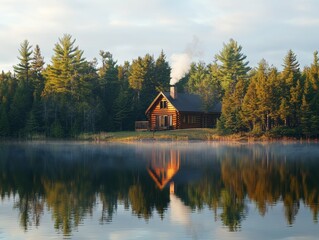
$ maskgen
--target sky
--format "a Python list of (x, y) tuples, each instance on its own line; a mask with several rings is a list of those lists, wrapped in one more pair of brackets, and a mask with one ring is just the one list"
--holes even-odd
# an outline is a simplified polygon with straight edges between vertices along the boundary
[(242, 46), (242, 53), (246, 55), (251, 67), (256, 67), (259, 61), (264, 58), (269, 64), (281, 68), (283, 60), (289, 49), (293, 50), (301, 67), (312, 64), (314, 51), (319, 49), (319, 0), (176, 0), (45, 0), (0, 0), (0, 70), (12, 71), (12, 65), (17, 65), (20, 45), (26, 38), (33, 47), (38, 44), (47, 64), (51, 61), (54, 46), (65, 33), (70, 34), (76, 39), (76, 44), (82, 50), (87, 60), (99, 59), (99, 50), (110, 51), (119, 64), (135, 59), (148, 53), (156, 58), (163, 49), (169, 62), (174, 54), (180, 54), (190, 49), (195, 53), (193, 61), (213, 62), (215, 55), (221, 51), (224, 44), (232, 38)]

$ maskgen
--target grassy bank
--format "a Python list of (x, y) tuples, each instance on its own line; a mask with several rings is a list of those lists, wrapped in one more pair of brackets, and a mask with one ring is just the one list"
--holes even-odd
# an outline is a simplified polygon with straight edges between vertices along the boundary
[(186, 129), (184, 130), (157, 131), (155, 132), (146, 131), (140, 132), (131, 131), (123, 132), (103, 132), (96, 134), (90, 134), (86, 133), (84, 134), (80, 134), (76, 139), (82, 140), (105, 141), (126, 141), (147, 140), (170, 140), (175, 141), (175, 140), (179, 141), (186, 140), (184, 141), (193, 140), (202, 140), (206, 141), (209, 140), (213, 140), (214, 136), (216, 136), (217, 132), (215, 129)]
[[(143, 132), (137, 132), (133, 131), (127, 132), (104, 132), (96, 134), (88, 134), (90, 133), (80, 134), (77, 138), (78, 140), (99, 141), (109, 141), (113, 142), (120, 141), (149, 141), (154, 140), (183, 141), (197, 140), (206, 141), (246, 141), (250, 142), (257, 141), (265, 141), (278, 140), (278, 139), (266, 137), (267, 136), (259, 136), (257, 137), (247, 133), (227, 135), (220, 135), (216, 129), (207, 129), (189, 129), (177, 130), (163, 131), (149, 132), (151, 131)], [(291, 139), (281, 138), (281, 140), (295, 140)]]
[[(194, 140), (203, 141), (223, 141), (246, 142), (252, 142), (281, 141), (305, 141), (318, 142), (318, 138), (306, 139), (302, 138), (290, 137), (280, 135), (270, 134), (258, 134), (258, 135), (251, 133), (225, 134), (221, 134), (215, 129), (204, 128), (206, 129), (197, 128), (199, 129), (185, 129), (179, 130), (159, 131), (153, 132), (147, 131), (143, 132), (129, 131), (114, 132), (88, 133), (83, 133), (78, 135), (74, 137), (62, 138), (60, 139), (67, 140), (94, 141), (111, 142), (140, 141), (190, 141)], [(12, 138), (0, 138), (0, 140), (58, 140), (58, 138), (52, 138), (48, 137), (43, 134), (35, 134), (26, 137)]]

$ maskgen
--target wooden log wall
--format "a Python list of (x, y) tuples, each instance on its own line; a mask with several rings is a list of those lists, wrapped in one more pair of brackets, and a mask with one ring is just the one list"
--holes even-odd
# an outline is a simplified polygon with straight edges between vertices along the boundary
[(157, 129), (156, 120), (157, 116), (164, 116), (162, 115), (172, 116), (172, 129), (176, 129), (177, 123), (177, 112), (173, 105), (171, 104), (167, 101), (167, 108), (162, 108), (160, 107), (160, 103), (163, 99), (163, 95), (162, 97), (158, 97), (160, 98), (154, 103), (154, 105), (150, 111), (150, 125), (152, 130)]

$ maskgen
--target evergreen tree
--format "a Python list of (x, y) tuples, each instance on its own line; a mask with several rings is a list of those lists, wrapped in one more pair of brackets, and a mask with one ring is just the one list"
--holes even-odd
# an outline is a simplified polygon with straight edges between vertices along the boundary
[(109, 52), (100, 51), (100, 55), (102, 58), (102, 66), (99, 71), (101, 89), (102, 93), (102, 100), (104, 108), (104, 113), (102, 119), (103, 124), (101, 122), (102, 129), (109, 130), (114, 130), (113, 115), (114, 117), (114, 102), (116, 98), (119, 94), (120, 87), (120, 83), (118, 77), (118, 69), (117, 62), (113, 58), (112, 54)]
[(17, 78), (18, 79), (22, 81), (26, 81), (27, 85), (29, 84), (29, 80), (31, 73), (31, 66), (32, 56), (31, 58), (32, 52), (32, 47), (27, 40), (24, 40), (20, 45), (19, 54), (21, 55), (17, 58), (21, 61), (20, 62), (18, 65), (14, 66), (14, 70)]
[(248, 72), (250, 71), (250, 67), (248, 67), (248, 61), (245, 61), (246, 57), (242, 52), (241, 54), (242, 47), (237, 44), (237, 42), (231, 39), (228, 44), (224, 44), (222, 51), (216, 56), (216, 60), (221, 63), (218, 67), (218, 76), (220, 79), (221, 86), (225, 95), (222, 102), (222, 118), (224, 122), (224, 127), (232, 132), (237, 132), (242, 131), (245, 129), (243, 120), (241, 114), (241, 107), (245, 94), (246, 89), (248, 82)]
[(279, 118), (279, 113), (278, 113), (280, 105), (281, 89), (281, 84), (279, 80), (279, 75), (277, 70), (275, 67), (271, 67), (268, 74), (267, 75), (267, 79), (263, 86), (264, 86), (261, 90), (257, 90), (262, 106), (261, 106), (263, 111), (265, 122), (266, 120), (266, 130), (270, 130), (273, 126), (278, 125)]
[[(144, 111), (151, 102), (158, 92), (157, 91), (161, 84), (157, 83), (155, 80), (155, 64), (154, 57), (148, 54), (146, 54), (143, 58), (139, 57), (132, 62), (130, 75), (129, 76), (129, 85), (135, 92), (133, 99), (133, 103), (134, 109), (133, 111), (135, 115), (135, 120), (145, 119)], [(140, 100), (143, 99), (143, 101)]]
[(170, 75), (171, 69), (166, 59), (166, 56), (162, 50), (159, 56), (156, 60), (155, 65), (155, 77), (154, 75), (156, 85), (156, 89), (158, 92), (161, 91), (165, 91), (169, 89), (170, 79)]
[(132, 115), (133, 107), (132, 101), (134, 94), (132, 90), (129, 86), (129, 81), (128, 79), (130, 71), (130, 66), (129, 62), (124, 62), (124, 64), (119, 66), (118, 67), (118, 77), (120, 84), (120, 88), (119, 93), (114, 103), (114, 125), (116, 130), (130, 130), (134, 129), (134, 119), (132, 119)]
[(42, 94), (44, 88), (44, 84), (45, 80), (43, 75), (44, 67), (45, 61), (44, 63), (44, 58), (41, 53), (40, 47), (37, 44), (33, 52), (33, 58), (31, 64), (32, 79), (33, 95), (32, 115), (34, 116), (36, 124), (37, 123), (38, 124), (37, 129), (38, 131), (42, 130), (41, 128), (44, 124), (44, 118), (45, 120), (44, 111), (44, 107), (43, 102), (41, 98), (41, 94)]
[(1, 113), (0, 118), (0, 137), (5, 137), (9, 136), (10, 132), (10, 126), (8, 117), (7, 113), (6, 104), (4, 103), (3, 102), (0, 106)]
[(136, 58), (138, 59), (133, 60), (131, 67), (131, 71), (129, 77), (129, 84), (132, 89), (135, 90), (136, 94), (136, 100), (138, 104), (140, 99), (140, 94), (142, 89), (145, 78), (146, 73), (147, 69), (144, 69), (143, 66), (143, 59), (140, 57)]
[(48, 66), (45, 73), (47, 80), (42, 94), (44, 98), (48, 114), (47, 115), (49, 119), (46, 120), (50, 126), (53, 121), (56, 126), (61, 126), (69, 134), (80, 129), (77, 123), (78, 115), (81, 111), (79, 110), (83, 104), (87, 101), (86, 96), (91, 93), (91, 78), (87, 76), (87, 68), (89, 65), (82, 56), (83, 56), (83, 51), (74, 46), (75, 38), (73, 41), (71, 35), (66, 34), (61, 38), (60, 38), (58, 43), (55, 44), (54, 53), (51, 60), (51, 65)]
[(257, 118), (260, 125), (262, 131), (266, 131), (270, 130), (274, 122), (277, 117), (276, 113), (278, 112), (279, 106), (279, 101), (278, 103), (279, 96), (278, 91), (280, 91), (277, 69), (273, 68), (275, 67), (270, 68), (265, 60), (262, 60), (259, 64), (258, 68), (252, 79), (256, 84), (256, 99), (251, 99), (249, 100), (255, 102), (258, 106), (255, 112)]
[(225, 93), (228, 91), (233, 92), (238, 81), (247, 79), (247, 74), (250, 70), (250, 67), (248, 66), (249, 62), (245, 61), (247, 57), (241, 52), (242, 48), (235, 40), (231, 39), (228, 44), (224, 44), (222, 51), (216, 55), (216, 60), (220, 62), (219, 69), (219, 77), (221, 81), (221, 85)]
[(0, 103), (4, 103), (6, 106), (7, 111), (11, 104), (18, 84), (16, 77), (15, 79), (10, 72), (6, 73), (2, 72), (0, 75)]
[(302, 113), (301, 118), (301, 124), (302, 134), (306, 136), (306, 137), (310, 137), (313, 133), (312, 130), (312, 124), (311, 119), (312, 113), (310, 108), (310, 104), (307, 102), (306, 97), (307, 96), (303, 95), (301, 109)]
[(31, 58), (32, 51), (28, 41), (26, 40), (19, 46), (21, 47), (19, 50), (20, 55), (18, 58), (20, 61), (20, 63), (13, 67), (18, 81), (18, 85), (14, 93), (10, 107), (9, 113), (10, 125), (13, 134), (17, 136), (22, 134), (25, 123), (25, 120), (29, 111), (31, 110), (33, 100), (32, 97), (33, 89), (31, 83), (31, 64), (32, 56)]
[(26, 136), (31, 137), (33, 137), (31, 136), (39, 131), (39, 124), (38, 124), (34, 114), (33, 111), (30, 111), (26, 120), (25, 128), (25, 132)]
[[(303, 130), (304, 127), (308, 128), (309, 126), (305, 126), (305, 124), (310, 124), (310, 130), (312, 136), (317, 136), (319, 133), (319, 91), (318, 93), (319, 85), (319, 64), (318, 53), (316, 50), (314, 53), (314, 58), (313, 62), (309, 68), (305, 68), (304, 71), (305, 78), (304, 91), (303, 101), (301, 109), (302, 115), (301, 124), (303, 133), (309, 129)], [(305, 107), (305, 101), (306, 103), (306, 109), (310, 111), (312, 114), (307, 114), (302, 111)], [(308, 109), (308, 104), (310, 109)]]
[(130, 126), (131, 124), (126, 120), (129, 118), (131, 111), (131, 99), (130, 94), (128, 89), (123, 89), (125, 88), (121, 87), (119, 94), (115, 100), (114, 105), (114, 114), (113, 118), (115, 129), (120, 131), (125, 130), (132, 129), (132, 126)]
[(30, 89), (26, 86), (26, 82), (22, 81), (24, 82), (19, 82), (19, 84), (17, 88), (13, 97), (12, 103), (10, 106), (9, 114), (10, 124), (10, 128), (14, 136), (20, 136), (23, 134), (23, 130), (25, 125), (25, 121), (27, 117), (28, 112), (31, 110), (32, 104), (32, 94), (30, 91)]
[(245, 131), (247, 128), (244, 123), (241, 111), (242, 111), (242, 105), (246, 91), (246, 84), (244, 80), (239, 80), (236, 85), (235, 90), (233, 93), (227, 92), (223, 100), (222, 111), (222, 115), (221, 115), (223, 123), (224, 130), (229, 131), (233, 133), (237, 133), (243, 131)]
[(39, 100), (40, 97), (44, 87), (44, 78), (42, 73), (44, 69), (44, 63), (45, 65), (44, 58), (41, 54), (41, 51), (39, 46), (37, 44), (33, 52), (33, 58), (31, 63), (32, 81), (33, 81), (34, 95), (35, 100)]
[(287, 98), (282, 98), (281, 101), (278, 113), (280, 117), (283, 121), (284, 122), (284, 126), (288, 126), (288, 118), (290, 115), (290, 108), (289, 104), (286, 99)]
[(251, 130), (257, 129), (255, 128), (259, 126), (260, 126), (261, 118), (260, 120), (260, 115), (258, 114), (260, 105), (260, 101), (259, 101), (256, 88), (256, 84), (255, 80), (251, 80), (250, 84), (243, 100), (241, 115), (243, 120), (247, 125), (247, 127)]
[(190, 70), (189, 77), (187, 84), (187, 88), (188, 92), (200, 95), (202, 99), (204, 104), (203, 109), (205, 111), (209, 111), (214, 105), (217, 101), (219, 97), (220, 87), (219, 82), (214, 73), (215, 68), (210, 65), (206, 66), (206, 64), (202, 62), (197, 63), (193, 63)]
[(150, 55), (151, 54), (146, 54), (142, 60), (142, 67), (144, 70), (144, 80), (143, 82), (141, 94), (143, 98), (142, 106), (144, 110), (148, 107), (148, 106), (153, 100), (156, 95), (157, 95), (161, 85), (162, 79), (158, 83), (156, 80), (156, 76), (155, 78), (156, 72), (154, 56)]
[(281, 116), (286, 125), (290, 127), (296, 127), (300, 120), (300, 110), (302, 99), (302, 82), (301, 75), (299, 67), (299, 63), (297, 61), (296, 56), (292, 50), (289, 50), (287, 54), (284, 59), (283, 72), (282, 70), (281, 77), (282, 84), (281, 89), (282, 89), (281, 96), (281, 106), (282, 106), (280, 111), (282, 112)]

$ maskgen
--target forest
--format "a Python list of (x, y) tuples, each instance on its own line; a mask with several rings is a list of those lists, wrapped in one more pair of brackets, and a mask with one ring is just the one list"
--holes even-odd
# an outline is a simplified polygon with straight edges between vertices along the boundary
[[(0, 77), (0, 137), (29, 137), (39, 135), (49, 137), (74, 137), (81, 133), (93, 133), (105, 131), (115, 131), (134, 130), (134, 123), (138, 120), (146, 120), (145, 111), (159, 91), (165, 91), (169, 89), (172, 69), (163, 50), (157, 58), (150, 54), (119, 64), (109, 51), (100, 50), (99, 57), (89, 61), (83, 57), (84, 51), (80, 49), (71, 35), (65, 33), (54, 46), (50, 61), (45, 60), (38, 45), (33, 46), (28, 40), (23, 41), (18, 50), (19, 56), (13, 72), (1, 72)], [(192, 63), (188, 71), (177, 84), (178, 91), (199, 94), (207, 106), (220, 101), (222, 105), (222, 113), (216, 127), (223, 133), (230, 133), (248, 132), (255, 135), (286, 136), (313, 138), (319, 135), (319, 60), (317, 50), (313, 55), (313, 62), (301, 70), (296, 55), (291, 49), (283, 58), (282, 70), (279, 70), (262, 59), (257, 67), (251, 68), (241, 47), (235, 40), (230, 39), (214, 57), (214, 61), (210, 63), (200, 61)]]

